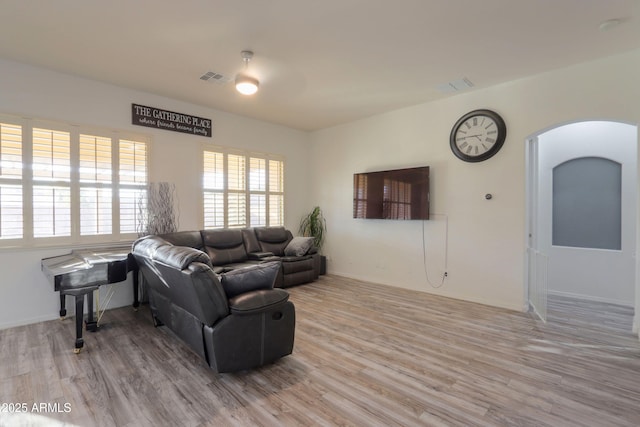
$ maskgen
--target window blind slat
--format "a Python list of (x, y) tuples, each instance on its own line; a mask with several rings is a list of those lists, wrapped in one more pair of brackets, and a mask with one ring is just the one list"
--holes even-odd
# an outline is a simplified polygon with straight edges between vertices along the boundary
[(34, 128), (32, 149), (33, 159), (33, 177), (37, 179), (63, 181), (70, 181), (70, 174), (71, 170), (70, 159), (70, 133), (46, 129)]
[(100, 188), (84, 187), (80, 189), (80, 235), (99, 235), (112, 233), (112, 190), (109, 188)]
[(148, 174), (147, 167), (147, 145), (145, 142), (121, 139), (119, 142), (119, 173), (120, 185), (125, 184), (134, 188), (124, 188), (120, 190), (120, 233), (129, 233), (142, 232), (145, 227), (144, 223), (146, 219)]
[(266, 159), (256, 158), (250, 158), (249, 181), (249, 185), (250, 191), (266, 191)]
[(283, 192), (283, 162), (281, 161), (269, 160), (269, 191), (274, 192)]
[(146, 187), (133, 189), (120, 189), (120, 233), (137, 233), (142, 231), (143, 226), (143, 222), (146, 216), (145, 214), (147, 205), (147, 191)]
[(147, 184), (147, 156), (146, 143), (142, 142), (127, 140), (120, 140), (119, 146), (120, 172), (120, 183), (139, 184)]
[(250, 224), (252, 227), (259, 226), (267, 226), (266, 199), (266, 195), (262, 194), (250, 194)]
[(79, 143), (80, 181), (86, 183), (100, 184), (100, 186), (88, 186), (80, 188), (80, 235), (86, 235), (112, 234), (112, 189), (107, 187), (112, 183), (112, 142), (111, 138), (92, 135), (81, 134)]
[(223, 153), (219, 153), (207, 151), (204, 152), (204, 163), (203, 186), (206, 189), (224, 190), (224, 157)]
[(284, 226), (284, 195), (269, 195), (269, 226)]
[(227, 196), (227, 227), (242, 227), (246, 226), (246, 199), (244, 193), (228, 193)]
[(204, 228), (223, 228), (225, 225), (224, 218), (225, 220), (224, 203), (224, 194), (221, 193), (205, 192), (204, 197)]
[(5, 178), (11, 178), (18, 179), (22, 177), (22, 126), (5, 123), (0, 123), (0, 177)]
[(233, 190), (244, 191), (246, 187), (245, 184), (245, 163), (246, 161), (244, 156), (232, 155), (228, 155), (227, 162), (227, 169), (228, 189)]
[(91, 182), (107, 184), (112, 182), (112, 148), (112, 142), (111, 138), (80, 134), (80, 141), (79, 155), (80, 161), (80, 178), (81, 182)]
[(16, 180), (16, 185), (8, 185), (4, 184), (0, 185), (0, 239), (18, 239), (23, 237), (23, 197), (22, 188), (19, 184), (22, 177), (22, 126), (8, 123), (0, 123), (0, 177)]
[(15, 185), (0, 185), (0, 239), (15, 239), (23, 237), (23, 211), (22, 190), (21, 186)]
[(33, 232), (35, 238), (59, 236), (71, 236), (71, 208), (70, 187), (34, 186), (33, 191)]

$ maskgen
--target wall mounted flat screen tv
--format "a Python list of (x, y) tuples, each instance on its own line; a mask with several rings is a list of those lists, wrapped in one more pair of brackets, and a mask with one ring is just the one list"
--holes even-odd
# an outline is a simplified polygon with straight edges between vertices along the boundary
[(429, 220), (429, 166), (354, 174), (353, 207), (353, 218), (376, 219), (411, 220)]

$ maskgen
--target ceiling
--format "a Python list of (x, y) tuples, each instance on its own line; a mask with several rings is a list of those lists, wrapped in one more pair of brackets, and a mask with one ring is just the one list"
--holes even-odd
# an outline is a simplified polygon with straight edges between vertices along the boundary
[[(315, 130), (456, 94), (439, 92), (438, 86), (466, 77), (474, 84), (473, 90), (586, 61), (640, 48), (640, 0), (267, 0), (55, 0), (1, 0), (0, 5), (0, 57), (152, 93), (302, 130)], [(209, 70), (233, 78), (245, 68), (240, 53), (244, 48), (256, 52), (247, 72), (260, 80), (260, 92), (249, 97), (236, 93), (232, 83), (218, 84), (198, 79)], [(622, 20), (619, 26), (601, 32), (600, 22), (614, 18)]]

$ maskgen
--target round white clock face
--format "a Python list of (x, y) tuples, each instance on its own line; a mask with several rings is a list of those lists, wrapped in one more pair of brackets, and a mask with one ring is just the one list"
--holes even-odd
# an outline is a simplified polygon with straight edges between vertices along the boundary
[(459, 119), (454, 126), (451, 133), (450, 140), (451, 149), (456, 156), (465, 161), (474, 162), (485, 160), (496, 154), (504, 142), (506, 135), (506, 127), (501, 117), (492, 111), (488, 110), (477, 110), (468, 113)]
[(477, 157), (488, 152), (497, 140), (498, 129), (494, 120), (486, 116), (475, 116), (463, 122), (456, 132), (456, 145), (460, 151), (469, 156)]

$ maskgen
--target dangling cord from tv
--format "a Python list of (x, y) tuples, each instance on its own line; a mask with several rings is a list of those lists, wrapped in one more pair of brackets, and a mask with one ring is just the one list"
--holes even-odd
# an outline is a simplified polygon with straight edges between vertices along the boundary
[(442, 287), (448, 274), (447, 270), (448, 266), (448, 216), (444, 214), (433, 214), (433, 213), (429, 216), (440, 216), (444, 217), (445, 221), (445, 231), (444, 254), (444, 272), (442, 276), (439, 284), (435, 284), (430, 280), (427, 265), (427, 252), (425, 238), (425, 225), (426, 221), (422, 221), (422, 234), (423, 256), (423, 265), (427, 281), (431, 286), (432, 288), (437, 289)]

